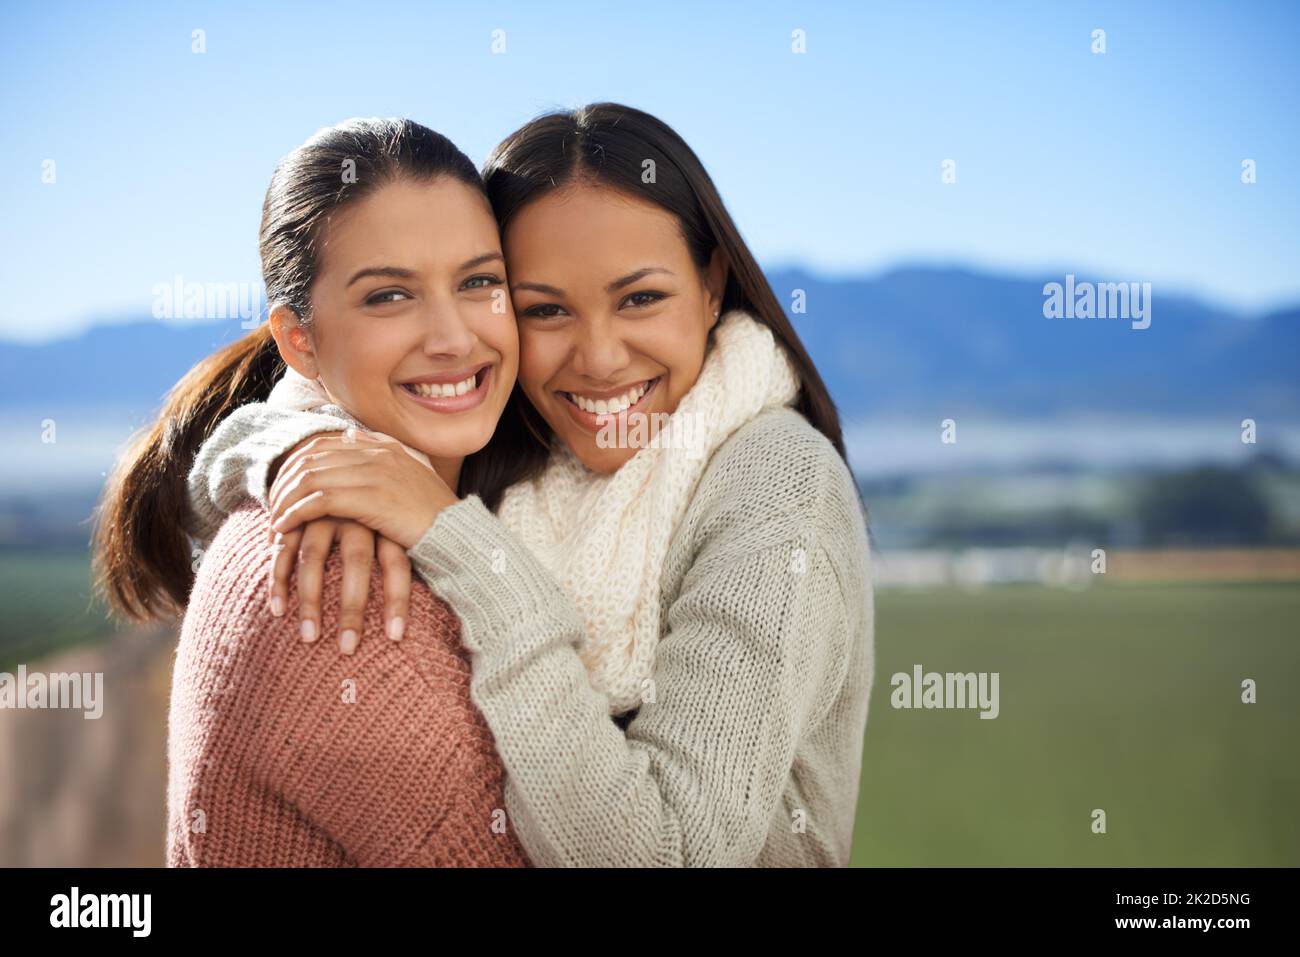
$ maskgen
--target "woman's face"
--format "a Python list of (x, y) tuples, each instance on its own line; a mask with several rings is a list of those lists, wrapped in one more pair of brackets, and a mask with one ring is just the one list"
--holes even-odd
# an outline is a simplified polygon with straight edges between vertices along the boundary
[(518, 340), (496, 222), (484, 195), (448, 176), (429, 181), (399, 180), (344, 208), (324, 231), (317, 278), (311, 290), (313, 312), (310, 339), (317, 376), (334, 400), (370, 429), (383, 432), (427, 454), (435, 464), (457, 461), (482, 448), (494, 431), (515, 381), (518, 361)]
[(519, 380), (522, 390), (554, 431), (589, 469), (602, 474), (614, 471), (637, 453), (648, 431), (637, 423), (655, 423), (655, 415), (672, 413), (699, 376), (705, 357), (709, 332), (717, 320), (724, 274), (718, 255), (705, 271), (695, 265), (675, 217), (656, 205), (607, 187), (579, 182), (549, 193), (524, 207), (513, 218), (504, 236), (521, 349)]

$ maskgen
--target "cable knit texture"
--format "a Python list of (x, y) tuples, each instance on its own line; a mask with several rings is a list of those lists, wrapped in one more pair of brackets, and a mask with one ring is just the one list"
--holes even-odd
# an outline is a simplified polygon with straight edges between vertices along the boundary
[(470, 697), (471, 670), (454, 614), (420, 582), (414, 581), (405, 638), (397, 643), (384, 636), (381, 580), (377, 569), (372, 576), (362, 638), (354, 657), (340, 654), (336, 640), (342, 565), (336, 550), (326, 564), (322, 605), (323, 638), (306, 645), (299, 637), (295, 589), (285, 616), (276, 619), (266, 610), (270, 571), (269, 520), (263, 509), (248, 501), (225, 521), (203, 557), (182, 627), (174, 668), (169, 724), (168, 861), (170, 866), (344, 867), (349, 866), (529, 866), (504, 810), (502, 765), (490, 731)]
[[(828, 440), (792, 409), (770, 408), (755, 415), (713, 453), (667, 549), (658, 584), (662, 624), (650, 683), (625, 728), (610, 719), (610, 697), (594, 687), (578, 649), (586, 632), (582, 615), (555, 575), (475, 496), (446, 509), (409, 553), (420, 576), (456, 611), (473, 662), (471, 695), (490, 727), (506, 768), (505, 809), (531, 862), (546, 866), (843, 866), (849, 861), (874, 660), (874, 614), (865, 523), (851, 474)], [(190, 484), (196, 510), (217, 514), (250, 495), (265, 501), (268, 465), (307, 435), (339, 427), (327, 417), (261, 406), (235, 410), (200, 453)]]

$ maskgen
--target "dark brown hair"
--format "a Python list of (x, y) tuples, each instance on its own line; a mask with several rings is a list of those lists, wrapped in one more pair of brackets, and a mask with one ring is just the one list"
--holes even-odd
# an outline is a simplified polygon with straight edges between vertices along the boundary
[[(546, 114), (529, 122), (502, 141), (487, 160), (482, 178), (503, 235), (515, 215), (526, 205), (569, 184), (583, 180), (607, 186), (652, 203), (674, 215), (697, 266), (705, 269), (716, 249), (722, 251), (728, 270), (720, 310), (744, 309), (769, 328), (788, 353), (802, 382), (796, 408), (846, 457), (838, 413), (822, 379), (730, 215), (703, 164), (683, 139), (664, 122), (640, 110), (614, 103), (597, 103), (574, 110)], [(509, 467), (499, 472), (512, 482), (537, 473), (546, 460), (552, 431), (516, 386), (502, 421), (516, 442)], [(647, 159), (654, 162), (654, 183), (642, 181)]]
[[(94, 547), (97, 585), (113, 607), (127, 618), (147, 619), (180, 613), (186, 603), (193, 583), (187, 479), (196, 452), (215, 427), (234, 407), (266, 399), (284, 367), (268, 325), (264, 323), (255, 331), (200, 362), (168, 393), (157, 421), (133, 440), (107, 484), (97, 515)], [(310, 292), (318, 271), (320, 240), (331, 215), (395, 179), (411, 178), (423, 181), (447, 175), (480, 191), (483, 184), (473, 162), (443, 135), (404, 119), (355, 119), (320, 131), (284, 158), (276, 168), (264, 200), (259, 239), (260, 256), (268, 303), (290, 305), (305, 324), (311, 321)]]

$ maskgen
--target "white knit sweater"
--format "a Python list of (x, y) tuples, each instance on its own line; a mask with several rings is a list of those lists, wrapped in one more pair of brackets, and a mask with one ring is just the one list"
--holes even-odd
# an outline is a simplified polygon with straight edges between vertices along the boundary
[[(624, 730), (610, 718), (607, 697), (594, 689), (576, 648), (584, 626), (572, 600), (551, 574), (474, 495), (445, 510), (409, 553), (420, 576), (456, 611), (473, 663), (471, 695), (490, 726), (507, 771), (506, 810), (530, 859), (539, 866), (843, 866), (850, 855), (873, 663), (873, 606), (865, 526), (851, 474), (830, 443), (796, 412), (780, 407), (757, 415), (714, 452), (672, 540), (660, 579), (663, 632), (656, 649), (651, 692)], [(265, 502), (268, 464), (307, 436), (334, 427), (314, 415), (251, 405), (234, 412), (202, 448), (190, 480), (198, 534), (216, 527), (225, 513), (250, 495)]]

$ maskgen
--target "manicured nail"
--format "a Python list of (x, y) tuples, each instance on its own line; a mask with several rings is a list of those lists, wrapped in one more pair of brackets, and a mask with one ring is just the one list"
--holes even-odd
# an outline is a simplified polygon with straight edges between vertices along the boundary
[(404, 620), (400, 617), (395, 617), (389, 621), (388, 630), (388, 634), (391, 639), (396, 641), (402, 638), (404, 631)]
[(343, 653), (349, 655), (353, 654), (358, 644), (359, 638), (358, 633), (352, 629), (347, 629), (342, 632), (340, 636), (340, 646)]
[(304, 642), (311, 642), (316, 640), (317, 635), (315, 622), (309, 619), (302, 621), (301, 627), (302, 637)]
[(273, 616), (279, 617), (283, 615), (284, 611), (284, 603), (282, 598), (277, 594), (272, 597), (270, 605)]

